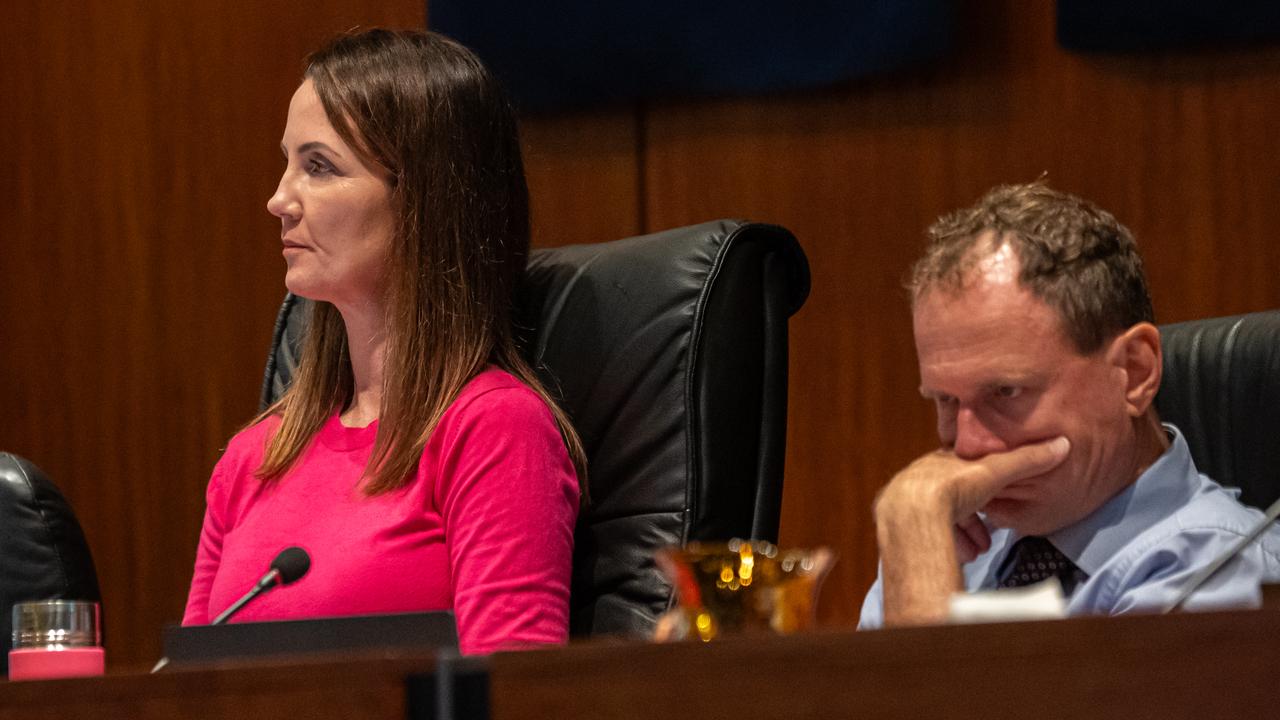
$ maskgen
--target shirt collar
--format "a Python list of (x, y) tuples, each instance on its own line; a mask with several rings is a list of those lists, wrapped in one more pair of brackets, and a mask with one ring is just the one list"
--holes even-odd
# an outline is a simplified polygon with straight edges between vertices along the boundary
[(1048, 535), (1048, 539), (1083, 571), (1092, 575), (1125, 546), (1140, 534), (1184, 506), (1199, 486), (1199, 476), (1191, 457), (1187, 443), (1176, 427), (1167, 423), (1163, 426), (1172, 439), (1170, 447), (1130, 485), (1081, 521)]

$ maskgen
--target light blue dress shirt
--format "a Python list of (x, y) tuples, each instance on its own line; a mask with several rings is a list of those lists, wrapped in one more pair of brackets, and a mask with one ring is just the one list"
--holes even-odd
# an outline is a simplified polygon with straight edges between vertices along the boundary
[[(1196, 470), (1185, 440), (1175, 426), (1164, 424), (1172, 440), (1170, 448), (1131, 485), (1081, 521), (1045, 537), (1089, 576), (1068, 598), (1067, 613), (1073, 615), (1160, 612), (1173, 602), (1186, 582), (1260, 523), (1264, 514), (1237, 501), (1239, 490), (1219, 485)], [(1246, 549), (1189, 598), (1183, 608), (1204, 610), (1259, 606), (1261, 583), (1280, 582), (1280, 529), (1273, 525), (1261, 538)], [(1009, 529), (993, 530), (991, 549), (962, 568), (966, 591), (995, 589), (997, 570), (1019, 536)], [(883, 622), (882, 580), (878, 577), (864, 601), (859, 628), (878, 628)]]

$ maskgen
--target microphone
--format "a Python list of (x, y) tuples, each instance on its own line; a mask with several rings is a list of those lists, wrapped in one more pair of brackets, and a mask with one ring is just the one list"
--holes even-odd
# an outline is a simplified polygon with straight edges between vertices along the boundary
[(1194, 575), (1187, 583), (1174, 601), (1169, 604), (1163, 612), (1167, 613), (1180, 610), (1192, 594), (1207, 582), (1224, 566), (1260, 537), (1263, 533), (1280, 515), (1280, 500), (1277, 500), (1267, 509), (1263, 520), (1228, 550)]
[[(257, 582), (253, 588), (214, 619), (209, 625), (222, 625), (255, 598), (276, 587), (290, 584), (300, 579), (308, 572), (311, 562), (309, 554), (300, 547), (292, 546), (281, 551), (272, 561), (266, 574)], [(154, 674), (170, 664), (167, 656), (161, 658), (150, 672)]]
[(268, 572), (243, 596), (214, 619), (210, 625), (219, 625), (226, 622), (254, 599), (275, 587), (288, 585), (298, 580), (308, 572), (310, 565), (310, 558), (308, 553), (300, 547), (292, 546), (281, 551), (270, 564)]

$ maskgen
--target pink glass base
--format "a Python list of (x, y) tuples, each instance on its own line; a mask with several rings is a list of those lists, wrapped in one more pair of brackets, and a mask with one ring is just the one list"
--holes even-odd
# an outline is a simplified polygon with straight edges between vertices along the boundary
[(102, 647), (79, 647), (59, 649), (35, 648), (24, 648), (11, 650), (9, 654), (9, 680), (31, 680), (104, 675), (105, 655)]

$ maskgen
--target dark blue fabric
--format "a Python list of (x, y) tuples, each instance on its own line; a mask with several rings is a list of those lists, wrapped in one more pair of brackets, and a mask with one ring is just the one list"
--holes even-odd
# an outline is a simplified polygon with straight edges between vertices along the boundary
[(1280, 41), (1280, 3), (1249, 0), (1059, 0), (1057, 6), (1057, 36), (1061, 46), (1074, 50), (1123, 52), (1261, 43)]
[(954, 0), (797, 0), (654, 0), (622, 2), (593, 0), (429, 0), (429, 26), (471, 47), (501, 78), (522, 110), (543, 111), (674, 96), (737, 95), (819, 86), (878, 73), (936, 57), (949, 49), (954, 26)]

